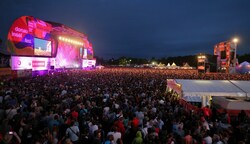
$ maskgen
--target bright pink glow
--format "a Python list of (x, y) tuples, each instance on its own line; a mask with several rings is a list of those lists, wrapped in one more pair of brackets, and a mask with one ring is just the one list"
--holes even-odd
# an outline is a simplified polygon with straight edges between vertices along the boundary
[(49, 64), (51, 60), (50, 58), (31, 57), (24, 57), (16, 56), (12, 56), (11, 59), (11, 64), (12, 70), (19, 70), (32, 69), (32, 71), (41, 70), (48, 70)]
[(62, 42), (59, 41), (57, 55), (56, 57), (55, 68), (75, 68), (80, 65), (80, 48), (78, 47), (77, 46)]

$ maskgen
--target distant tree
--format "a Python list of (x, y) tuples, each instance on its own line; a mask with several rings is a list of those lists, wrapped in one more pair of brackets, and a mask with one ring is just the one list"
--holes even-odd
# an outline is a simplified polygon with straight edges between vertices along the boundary
[(131, 58), (131, 64), (138, 65), (147, 64), (148, 62), (148, 60), (144, 58)]
[(162, 58), (159, 60), (160, 62), (165, 64), (166, 66), (168, 63), (171, 64), (174, 62), (176, 65), (181, 66), (182, 66), (186, 63), (190, 64), (189, 65), (194, 67), (197, 66), (197, 60), (196, 56), (192, 55), (188, 55), (190, 56), (180, 56), (174, 57)]
[(119, 60), (119, 65), (124, 65), (128, 64), (128, 61), (126, 57), (120, 57)]
[[(197, 55), (189, 55), (185, 56), (167, 57), (160, 58), (158, 59), (154, 57), (148, 60), (144, 58), (135, 58), (127, 57), (123, 56), (117, 59), (115, 59), (113, 58), (105, 61), (105, 60), (101, 58), (97, 58), (98, 62), (99, 60), (101, 64), (114, 65), (125, 65), (129, 64), (134, 65), (139, 65), (146, 64), (153, 61), (167, 65), (168, 63), (172, 64), (173, 62), (177, 65), (179, 66), (183, 66), (186, 63), (193, 67), (197, 67)], [(209, 54), (205, 54), (208, 60), (207, 64), (210, 66), (210, 70), (212, 71), (216, 70), (217, 60), (217, 56)], [(250, 54), (246, 54), (242, 55), (237, 55), (237, 57), (239, 61), (239, 63), (246, 61), (250, 62)]]
[(117, 59), (112, 58), (107, 61), (107, 65), (118, 65), (119, 64), (119, 60)]

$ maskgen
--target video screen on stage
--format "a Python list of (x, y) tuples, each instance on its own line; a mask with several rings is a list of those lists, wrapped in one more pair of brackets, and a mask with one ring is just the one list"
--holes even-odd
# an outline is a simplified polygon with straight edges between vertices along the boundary
[(36, 38), (34, 38), (34, 55), (39, 56), (51, 56), (51, 41), (47, 40), (40, 39)]

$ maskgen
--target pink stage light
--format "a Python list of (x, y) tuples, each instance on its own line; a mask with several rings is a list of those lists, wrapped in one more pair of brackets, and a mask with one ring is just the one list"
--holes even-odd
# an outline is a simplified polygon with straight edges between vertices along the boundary
[(32, 69), (32, 71), (43, 70), (48, 70), (49, 65), (48, 65), (50, 62), (50, 58), (33, 57), (26, 57), (16, 56), (12, 56), (11, 59), (11, 66), (12, 70), (21, 70)]
[(68, 44), (70, 43), (60, 42), (59, 40), (57, 55), (55, 59), (57, 60), (55, 60), (56, 62), (55, 67), (58, 68), (75, 68), (76, 63), (77, 64), (80, 65), (80, 48), (74, 45)]

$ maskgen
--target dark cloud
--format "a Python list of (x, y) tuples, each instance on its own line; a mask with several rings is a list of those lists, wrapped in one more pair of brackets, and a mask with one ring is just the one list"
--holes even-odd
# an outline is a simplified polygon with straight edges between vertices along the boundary
[(93, 45), (95, 53), (100, 57), (108, 58), (121, 56), (140, 57), (160, 57), (195, 54), (202, 52), (213, 53), (213, 47), (217, 42), (228, 40), (237, 35), (240, 39), (239, 48), (238, 52), (241, 54), (245, 53), (249, 53), (250, 39), (250, 0), (212, 0), (208, 1), (192, 0), (113, 0), (49, 0), (45, 0), (41, 1), (35, 0), (0, 0), (0, 37), (4, 39), (7, 35), (8, 28), (15, 19), (23, 15), (31, 15), (43, 20), (54, 21), (67, 25), (80, 31), (87, 34)]

